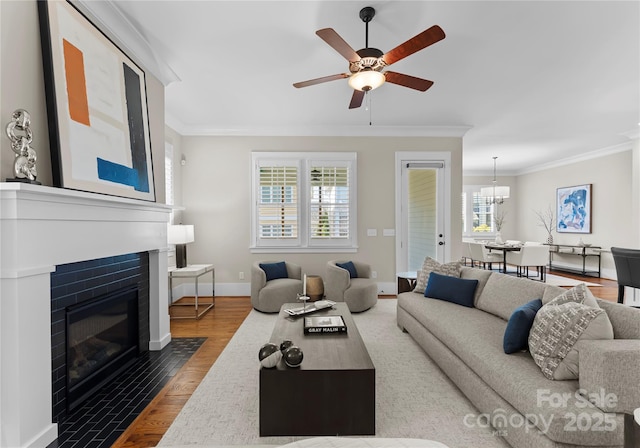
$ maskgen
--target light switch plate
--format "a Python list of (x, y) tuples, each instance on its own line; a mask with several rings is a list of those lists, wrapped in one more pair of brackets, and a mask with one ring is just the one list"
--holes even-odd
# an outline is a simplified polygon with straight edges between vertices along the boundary
[(395, 236), (395, 229), (383, 229), (383, 236), (387, 236), (390, 237)]
[(374, 237), (378, 236), (377, 235), (377, 229), (367, 229), (367, 236)]

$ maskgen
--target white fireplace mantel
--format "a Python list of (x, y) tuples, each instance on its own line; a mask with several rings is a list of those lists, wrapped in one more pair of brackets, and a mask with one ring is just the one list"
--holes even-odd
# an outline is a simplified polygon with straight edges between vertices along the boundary
[(0, 447), (44, 447), (57, 438), (57, 425), (52, 422), (51, 319), (50, 275), (57, 265), (136, 252), (149, 252), (150, 306), (150, 349), (159, 350), (170, 342), (167, 276), (167, 228), (171, 207), (163, 204), (50, 187), (18, 183), (0, 183)]

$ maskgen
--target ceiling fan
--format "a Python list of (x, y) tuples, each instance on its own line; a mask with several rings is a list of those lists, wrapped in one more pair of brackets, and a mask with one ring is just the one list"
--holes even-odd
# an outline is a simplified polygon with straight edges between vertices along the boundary
[(384, 54), (380, 49), (368, 47), (368, 25), (375, 15), (375, 9), (371, 7), (364, 7), (358, 15), (365, 24), (365, 48), (355, 51), (333, 28), (326, 28), (316, 31), (317, 35), (349, 61), (349, 73), (341, 73), (292, 84), (297, 88), (305, 87), (340, 79), (349, 78), (348, 83), (354, 90), (348, 109), (357, 108), (361, 106), (366, 92), (370, 91), (382, 85), (385, 81), (395, 84), (424, 92), (433, 85), (431, 81), (408, 75), (391, 71), (381, 72), (384, 68), (445, 38), (445, 32), (436, 24)]

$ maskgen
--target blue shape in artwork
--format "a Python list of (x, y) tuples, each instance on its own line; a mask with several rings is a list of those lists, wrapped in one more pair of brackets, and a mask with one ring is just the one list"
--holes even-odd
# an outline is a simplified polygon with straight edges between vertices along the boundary
[(98, 178), (104, 180), (116, 183), (133, 187), (136, 191), (148, 191), (148, 185), (140, 186), (140, 181), (138, 171), (130, 167), (99, 158), (97, 158)]
[(579, 230), (585, 227), (587, 215), (586, 207), (587, 193), (586, 189), (580, 189), (574, 191), (565, 198), (561, 206), (561, 216), (558, 222), (558, 226), (562, 229), (566, 229), (570, 227)]

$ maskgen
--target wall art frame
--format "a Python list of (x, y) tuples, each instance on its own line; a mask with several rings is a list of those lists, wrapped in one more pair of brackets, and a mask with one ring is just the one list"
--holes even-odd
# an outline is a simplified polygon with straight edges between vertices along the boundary
[(155, 193), (147, 98), (145, 72), (73, 5), (65, 0), (45, 0), (38, 3), (53, 179), (54, 186), (59, 187), (155, 202)]
[(573, 233), (588, 234), (592, 232), (592, 184), (583, 184), (574, 186), (557, 188), (556, 209), (557, 222), (556, 229), (558, 233)]

